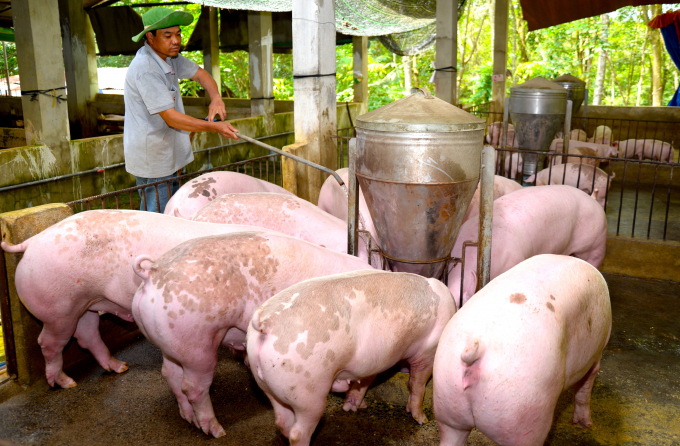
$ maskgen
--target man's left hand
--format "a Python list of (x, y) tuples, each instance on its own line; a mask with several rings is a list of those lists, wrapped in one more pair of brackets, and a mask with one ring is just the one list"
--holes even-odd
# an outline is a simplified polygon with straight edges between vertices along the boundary
[(216, 115), (219, 115), (222, 121), (226, 121), (226, 109), (222, 98), (218, 97), (211, 101), (209, 108), (208, 121), (213, 122)]

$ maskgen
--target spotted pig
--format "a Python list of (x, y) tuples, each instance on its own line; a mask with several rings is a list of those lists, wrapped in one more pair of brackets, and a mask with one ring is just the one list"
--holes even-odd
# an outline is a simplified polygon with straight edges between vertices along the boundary
[[(325, 247), (334, 251), (347, 253), (347, 223), (325, 212), (318, 207), (303, 199), (290, 195), (267, 193), (245, 193), (243, 194), (226, 194), (217, 198), (196, 213), (192, 219), (196, 221), (233, 224), (245, 224), (265, 228), (298, 238)], [(360, 238), (359, 243), (359, 257), (365, 261), (369, 261), (365, 242)]]
[(155, 213), (123, 210), (98, 210), (83, 212), (65, 219), (18, 245), (10, 246), (3, 241), (1, 246), (5, 251), (24, 254), (16, 269), (15, 281), (17, 290), (24, 305), (38, 319), (43, 322), (43, 328), (38, 340), (45, 360), (47, 382), (52, 386), (56, 384), (64, 388), (74, 387), (76, 382), (62, 371), (62, 351), (73, 335), (81, 346), (90, 351), (104, 369), (121, 373), (127, 370), (127, 364), (112, 357), (99, 332), (99, 312), (111, 313), (132, 322), (131, 308), (132, 298), (141, 281), (132, 271), (131, 265), (136, 256), (145, 253), (156, 256), (186, 240), (200, 236), (258, 229), (248, 226), (224, 225), (193, 222)]
[(171, 197), (166, 206), (164, 213), (181, 218), (190, 219), (196, 212), (219, 196), (232, 193), (270, 192), (288, 195), (294, 195), (286, 190), (274, 184), (241, 173), (224, 171), (217, 171), (204, 174), (186, 183)]
[(291, 287), (269, 299), (256, 311), (248, 328), (247, 341), (248, 358), (256, 380), (274, 406), (276, 424), (292, 444), (303, 446), (309, 445), (312, 434), (325, 409), (327, 394), (331, 391), (347, 392), (343, 410), (355, 410), (365, 406), (362, 399), (377, 374), (404, 360), (410, 368), (408, 411), (420, 424), (427, 420), (422, 408), (425, 386), (431, 375), (434, 357), (441, 332), (456, 310), (452, 295), (442, 282), (412, 274), (371, 271), (358, 271), (309, 280)]
[(181, 417), (217, 438), (226, 434), (216, 418), (208, 394), (216, 364), (218, 347), (222, 345), (238, 350), (245, 349), (247, 326), (255, 310), (265, 301), (280, 291), (307, 279), (344, 272), (372, 268), (356, 257), (332, 251), (292, 237), (256, 232), (198, 238), (177, 246), (156, 259), (149, 269), (144, 268), (143, 263), (154, 261), (150, 256), (139, 256), (134, 263), (134, 270), (143, 280), (143, 285), (137, 290), (132, 305), (134, 318), (143, 334), (161, 349), (164, 357), (162, 371), (178, 401)]

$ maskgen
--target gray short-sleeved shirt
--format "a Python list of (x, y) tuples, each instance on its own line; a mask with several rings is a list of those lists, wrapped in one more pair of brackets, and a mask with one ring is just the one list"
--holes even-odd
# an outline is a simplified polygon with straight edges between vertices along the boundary
[(173, 108), (180, 113), (184, 112), (179, 86), (179, 79), (187, 79), (193, 77), (198, 69), (198, 65), (181, 55), (163, 60), (146, 43), (137, 52), (127, 71), (124, 90), (125, 112), (124, 139), (124, 152), (127, 171), (136, 177), (157, 178), (168, 176), (182, 168), (194, 159), (188, 132), (175, 129), (168, 126), (158, 113)]

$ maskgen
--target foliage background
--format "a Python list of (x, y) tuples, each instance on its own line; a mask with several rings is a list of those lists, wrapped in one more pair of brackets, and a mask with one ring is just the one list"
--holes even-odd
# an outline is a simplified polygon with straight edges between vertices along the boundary
[[(511, 0), (508, 48), (508, 89), (533, 77), (540, 76), (550, 79), (565, 73), (570, 73), (586, 81), (592, 99), (594, 91), (598, 56), (602, 50), (606, 51), (607, 59), (602, 105), (652, 105), (652, 58), (648, 29), (641, 13), (645, 7), (626, 7), (609, 14), (610, 22), (606, 31), (600, 17), (593, 17), (529, 33), (523, 20), (519, 0)], [(458, 28), (458, 59), (459, 103), (472, 106), (487, 103), (491, 94), (493, 0), (468, 0), (459, 19)], [(435, 46), (410, 59), (392, 54), (376, 40), (371, 40), (369, 48), (369, 109), (374, 109), (405, 96), (407, 69), (412, 71), (412, 86), (434, 89), (434, 85), (428, 82), (433, 72)], [(221, 53), (222, 81), (225, 96), (243, 98), (249, 97), (248, 53), (242, 50), (229, 53)], [(337, 64), (337, 101), (351, 101), (353, 96), (352, 45), (336, 46)], [(293, 100), (292, 54), (274, 54), (274, 90), (276, 99)], [(661, 41), (661, 75), (662, 105), (669, 101), (678, 86), (679, 74)], [(129, 65), (132, 56), (98, 57), (98, 67), (124, 67)], [(18, 74), (15, 46), (11, 43), (6, 45), (10, 75)], [(189, 81), (182, 81), (181, 86), (184, 95), (201, 95), (199, 84)], [(198, 18), (201, 8), (199, 4), (168, 5), (169, 8), (188, 11)], [(198, 52), (183, 52), (186, 56), (202, 65), (202, 54)], [(195, 23), (182, 29), (185, 44), (194, 29)], [(134, 5), (148, 0), (122, 0), (115, 5)], [(663, 11), (680, 8), (680, 4), (663, 5)], [(150, 8), (140, 7), (134, 9), (141, 15)]]

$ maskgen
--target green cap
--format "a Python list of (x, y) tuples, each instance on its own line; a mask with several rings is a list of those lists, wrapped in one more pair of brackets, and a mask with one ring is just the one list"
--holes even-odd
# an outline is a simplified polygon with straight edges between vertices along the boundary
[(193, 15), (184, 11), (174, 11), (167, 8), (157, 7), (150, 10), (143, 14), (142, 18), (144, 27), (143, 31), (131, 38), (135, 42), (139, 42), (146, 33), (146, 32), (173, 27), (174, 26), (187, 26), (193, 22)]

